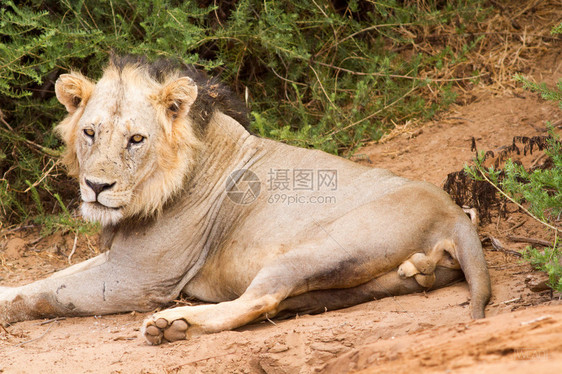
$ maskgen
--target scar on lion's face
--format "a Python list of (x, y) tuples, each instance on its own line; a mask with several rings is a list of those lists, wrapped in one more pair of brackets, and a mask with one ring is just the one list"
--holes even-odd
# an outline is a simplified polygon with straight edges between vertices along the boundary
[(77, 72), (60, 76), (56, 86), (57, 96), (67, 109), (70, 115), (56, 128), (67, 145), (64, 161), (71, 173), (78, 178), (82, 200), (81, 210), (84, 217), (105, 225), (118, 223), (121, 219), (137, 215), (150, 215), (160, 211), (164, 203), (181, 189), (184, 176), (192, 167), (201, 143), (193, 122), (187, 114), (197, 98), (198, 92), (197, 86), (191, 78), (171, 75), (161, 82), (153, 78), (141, 66), (130, 66), (120, 69), (113, 65), (106, 70), (102, 78), (95, 84)]

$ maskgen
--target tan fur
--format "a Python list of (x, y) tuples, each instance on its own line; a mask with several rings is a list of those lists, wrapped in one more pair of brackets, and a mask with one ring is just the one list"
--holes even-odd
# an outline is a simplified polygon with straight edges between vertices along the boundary
[[(69, 114), (56, 128), (55, 130), (64, 141), (67, 146), (63, 155), (62, 161), (67, 166), (68, 174), (77, 178), (79, 171), (79, 166), (75, 148), (76, 140), (76, 130), (77, 123), (81, 116), (84, 108), (94, 89), (94, 83), (78, 72), (73, 72), (70, 74), (64, 74), (60, 76), (55, 87), (56, 95), (58, 99), (66, 108)], [(77, 107), (74, 102), (75, 97), (81, 101)]]

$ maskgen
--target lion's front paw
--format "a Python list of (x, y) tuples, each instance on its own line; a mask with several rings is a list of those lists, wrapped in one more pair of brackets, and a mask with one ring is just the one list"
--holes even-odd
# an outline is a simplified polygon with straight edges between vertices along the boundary
[(150, 344), (157, 345), (166, 342), (173, 342), (173, 341), (186, 339), (186, 335), (189, 324), (184, 319), (168, 320), (164, 318), (159, 318), (157, 314), (147, 319), (143, 323), (142, 332), (145, 338)]

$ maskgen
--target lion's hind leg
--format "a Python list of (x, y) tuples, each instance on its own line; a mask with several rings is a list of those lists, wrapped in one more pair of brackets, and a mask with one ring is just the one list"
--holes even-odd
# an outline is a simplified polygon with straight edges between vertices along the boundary
[[(399, 263), (395, 258), (399, 256), (395, 254), (392, 263), (384, 262), (385, 250), (369, 250), (351, 245), (345, 250), (329, 236), (324, 241), (304, 243), (300, 246), (280, 256), (260, 270), (246, 290), (238, 299), (210, 305), (180, 307), (159, 312), (146, 320), (143, 325), (143, 333), (148, 342), (152, 344), (183, 339), (202, 333), (210, 333), (233, 329), (262, 318), (272, 317), (282, 310), (290, 309), (288, 298), (298, 298), (299, 309), (305, 311), (311, 308), (328, 305), (330, 309), (341, 308), (381, 297), (422, 291), (445, 282), (450, 283), (452, 278), (458, 279), (462, 273), (459, 269), (449, 273), (441, 279), (436, 278), (435, 267), (439, 260), (433, 258), (430, 252), (424, 268), (421, 260), (415, 259), (415, 265), (433, 276), (431, 285), (422, 286), (417, 280), (400, 278), (396, 269)], [(434, 252), (443, 252), (440, 246), (435, 246)], [(314, 295), (319, 296), (321, 301), (314, 301)]]
[(260, 297), (253, 296), (251, 292), (247, 292), (236, 300), (209, 305), (188, 306), (169, 309), (156, 313), (144, 321), (142, 329), (143, 335), (150, 344), (157, 345), (162, 343), (185, 339), (205, 333), (210, 333), (233, 329), (251, 322), (275, 309), (281, 300), (281, 295), (264, 295)]
[[(413, 277), (405, 278), (400, 277), (397, 271), (393, 270), (389, 272), (358, 286), (350, 288), (333, 289), (313, 291), (283, 300), (276, 311), (276, 317), (281, 318), (293, 316), (296, 314), (316, 314), (324, 312), (353, 306), (362, 303), (380, 299), (392, 296), (397, 296), (426, 291), (429, 289), (418, 283)], [(463, 279), (463, 275), (461, 270), (442, 267), (437, 267), (434, 272), (435, 280), (430, 290), (441, 288)]]
[[(367, 282), (351, 288), (329, 289), (311, 291), (284, 299), (283, 293), (269, 294), (258, 297), (254, 290), (249, 289), (246, 293), (236, 300), (209, 305), (189, 306), (170, 309), (159, 312), (144, 321), (142, 332), (149, 343), (156, 345), (166, 341), (170, 342), (189, 338), (199, 334), (217, 332), (236, 328), (257, 320), (278, 316), (284, 317), (300, 313), (314, 314), (347, 307), (390, 296), (398, 296), (428, 290), (412, 278), (402, 279), (395, 269)], [(436, 279), (431, 289), (443, 287), (462, 279), (462, 270), (439, 267), (434, 272)]]
[[(145, 320), (143, 327), (144, 337), (152, 344), (188, 338), (199, 333), (210, 333), (233, 329), (267, 316), (274, 316), (279, 305), (285, 298), (316, 290), (353, 287), (373, 279), (373, 274), (380, 273), (371, 266), (366, 266), (365, 258), (352, 250), (342, 250), (338, 247), (334, 248), (334, 242), (328, 237), (322, 242), (306, 243), (278, 257), (260, 270), (242, 295), (237, 299), (212, 305), (190, 306), (176, 308), (162, 311)], [(213, 284), (208, 287), (219, 287), (224, 285)], [(372, 257), (370, 263), (378, 263)], [(185, 323), (174, 323), (182, 319)]]

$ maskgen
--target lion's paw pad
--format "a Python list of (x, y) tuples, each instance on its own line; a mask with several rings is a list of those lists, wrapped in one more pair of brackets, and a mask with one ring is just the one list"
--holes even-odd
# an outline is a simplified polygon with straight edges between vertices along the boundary
[(149, 319), (144, 322), (143, 331), (144, 337), (150, 344), (157, 345), (167, 341), (170, 342), (186, 339), (186, 333), (189, 326), (185, 320), (181, 319), (175, 320), (170, 323), (170, 322), (163, 318), (155, 319)]

